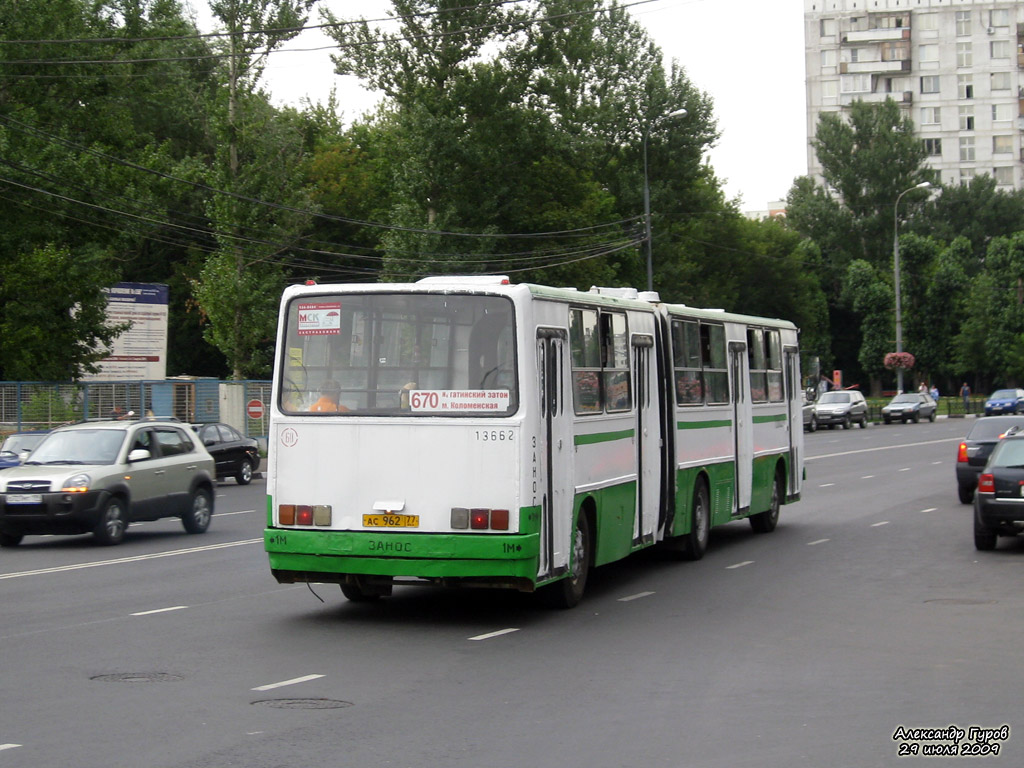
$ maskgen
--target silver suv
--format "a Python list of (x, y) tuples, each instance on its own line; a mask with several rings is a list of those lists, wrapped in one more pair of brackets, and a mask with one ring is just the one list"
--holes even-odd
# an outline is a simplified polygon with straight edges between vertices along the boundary
[(866, 401), (862, 393), (856, 390), (835, 390), (821, 394), (815, 404), (815, 416), (819, 426), (828, 425), (830, 429), (834, 429), (837, 425), (841, 425), (846, 429), (850, 429), (853, 423), (857, 423), (862, 428), (866, 427), (868, 422), (868, 409)]
[(0, 474), (0, 547), (16, 547), (25, 535), (92, 533), (99, 544), (120, 544), (130, 522), (179, 516), (187, 533), (202, 533), (208, 528), (214, 509), (215, 463), (191, 429), (184, 424), (146, 420), (134, 421), (85, 422), (53, 430), (35, 449), (27, 461)]

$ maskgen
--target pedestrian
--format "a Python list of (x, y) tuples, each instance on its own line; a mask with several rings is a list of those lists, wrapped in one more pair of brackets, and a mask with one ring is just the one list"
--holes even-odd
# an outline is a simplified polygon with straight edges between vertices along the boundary
[(920, 382), (918, 392), (921, 394), (928, 394), (928, 389), (927, 384), (923, 381)]
[(971, 394), (971, 389), (965, 381), (960, 390), (960, 395), (963, 401), (964, 411), (966, 415), (969, 411), (970, 403), (969, 399)]
[(937, 386), (933, 384), (930, 391), (930, 395), (933, 400), (938, 404), (939, 399), (940, 395), (939, 390)]

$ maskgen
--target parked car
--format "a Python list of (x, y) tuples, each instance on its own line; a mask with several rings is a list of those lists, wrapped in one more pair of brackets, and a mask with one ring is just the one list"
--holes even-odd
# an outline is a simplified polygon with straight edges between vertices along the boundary
[(889, 424), (893, 421), (901, 421), (905, 423), (909, 421), (916, 423), (925, 418), (932, 422), (936, 420), (937, 404), (929, 395), (918, 393), (903, 393), (895, 396), (887, 405), (882, 408), (882, 416), (885, 424)]
[(956, 475), (959, 501), (967, 505), (972, 502), (979, 477), (995, 446), (999, 441), (1001, 436), (1013, 427), (1024, 427), (1024, 415), (1020, 415), (984, 417), (977, 419), (964, 439), (958, 446), (956, 467), (955, 471)]
[(984, 407), (985, 416), (1004, 414), (1011, 414), (1024, 413), (1024, 389), (1001, 389), (994, 392), (987, 400)]
[(120, 544), (130, 522), (179, 516), (187, 533), (202, 533), (208, 529), (214, 508), (215, 463), (190, 428), (183, 424), (145, 420), (86, 422), (55, 429), (42, 440), (25, 462), (0, 473), (0, 547), (18, 546), (25, 535), (92, 533), (99, 544)]
[(804, 395), (802, 407), (803, 423), (804, 430), (808, 432), (815, 432), (818, 426), (817, 417), (815, 411), (815, 402), (807, 399), (806, 395)]
[(818, 426), (827, 425), (832, 429), (841, 424), (845, 429), (850, 429), (854, 422), (863, 428), (867, 426), (867, 403), (862, 393), (856, 390), (842, 390), (822, 393), (815, 404), (815, 415)]
[(20, 464), (25, 454), (33, 449), (46, 435), (48, 431), (28, 431), (14, 433), (5, 438), (0, 448), (0, 469), (16, 466)]
[(1024, 443), (1024, 428), (1014, 427), (997, 443), (980, 475), (974, 501), (974, 539), (976, 550), (993, 550), (996, 546), (998, 536), (1015, 536), (1024, 531)]
[(215, 460), (217, 479), (234, 477), (239, 485), (247, 485), (260, 465), (258, 443), (255, 439), (243, 436), (232, 426), (222, 423), (193, 424), (194, 429), (206, 449)]

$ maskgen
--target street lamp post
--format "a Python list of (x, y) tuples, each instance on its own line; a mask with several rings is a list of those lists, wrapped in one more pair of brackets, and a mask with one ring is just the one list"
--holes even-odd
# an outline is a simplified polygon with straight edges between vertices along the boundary
[[(931, 188), (931, 182), (925, 181), (905, 190), (898, 195), (894, 207), (894, 243), (893, 247), (894, 261), (895, 324), (896, 340), (896, 353), (903, 353), (902, 336), (901, 288), (900, 283), (900, 262), (898, 232), (898, 209), (899, 203), (903, 196), (909, 192), (920, 189)], [(897, 393), (901, 393), (903, 389), (903, 367), (897, 367)]]
[(647, 291), (653, 291), (653, 273), (652, 240), (650, 201), (650, 193), (648, 169), (648, 154), (647, 149), (649, 132), (660, 122), (688, 115), (687, 109), (678, 109), (657, 118), (645, 124), (642, 139), (643, 169), (644, 180), (643, 197), (645, 231), (646, 253)]

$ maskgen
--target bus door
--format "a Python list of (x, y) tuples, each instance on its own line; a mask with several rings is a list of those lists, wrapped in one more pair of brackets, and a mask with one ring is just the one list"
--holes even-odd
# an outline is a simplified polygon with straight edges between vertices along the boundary
[(733, 424), (734, 486), (735, 507), (732, 514), (739, 516), (749, 514), (752, 489), (753, 451), (752, 414), (749, 393), (749, 375), (747, 367), (747, 347), (745, 342), (731, 341), (729, 345), (730, 377), (732, 384)]
[(803, 464), (802, 449), (803, 428), (802, 397), (798, 349), (794, 346), (785, 346), (784, 351), (784, 382), (787, 405), (787, 434), (790, 459), (789, 464), (789, 473), (788, 494), (796, 494), (801, 487), (800, 468)]
[(659, 513), (660, 469), (659, 453), (660, 433), (660, 412), (656, 395), (656, 371), (654, 367), (654, 337), (646, 335), (633, 335), (632, 340), (636, 418), (635, 433), (637, 477), (636, 512), (634, 519), (633, 546), (652, 543)]
[(544, 579), (559, 575), (567, 570), (569, 545), (573, 522), (572, 517), (573, 493), (571, 460), (573, 453), (572, 428), (572, 409), (566, 407), (567, 376), (566, 372), (567, 330), (558, 328), (537, 328), (537, 344), (541, 414), (541, 422), (537, 449), (539, 453), (540, 475), (538, 482), (541, 493), (541, 542), (538, 578)]

